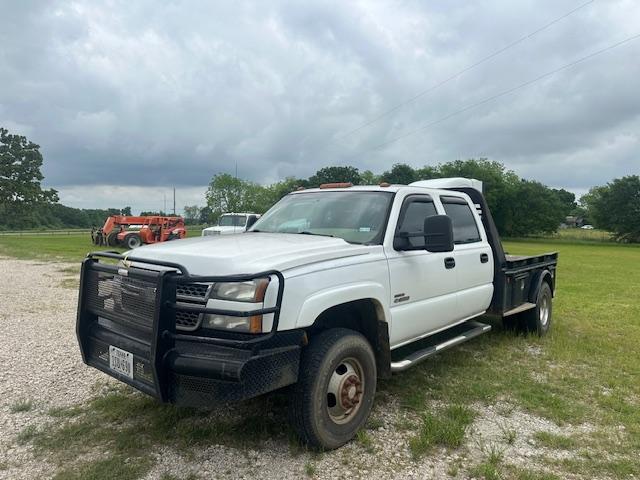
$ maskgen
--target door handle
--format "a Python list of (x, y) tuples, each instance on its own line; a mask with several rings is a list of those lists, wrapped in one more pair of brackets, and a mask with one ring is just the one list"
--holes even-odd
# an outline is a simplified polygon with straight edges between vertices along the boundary
[(489, 261), (489, 257), (488, 254), (484, 253), (483, 253), (481, 254), (480, 255), (480, 259), (481, 263), (487, 263)]
[(455, 267), (455, 259), (452, 257), (448, 257), (444, 259), (444, 264), (446, 269), (451, 269)]

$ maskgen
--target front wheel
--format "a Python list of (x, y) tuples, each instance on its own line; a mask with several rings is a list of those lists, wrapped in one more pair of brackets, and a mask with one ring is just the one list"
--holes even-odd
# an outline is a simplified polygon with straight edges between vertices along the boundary
[(303, 351), (298, 382), (294, 387), (291, 406), (294, 427), (303, 442), (314, 448), (323, 449), (334, 449), (340, 447), (353, 438), (366, 421), (371, 411), (375, 394), (377, 377), (375, 357), (372, 348), (364, 336), (352, 330), (341, 328), (335, 328), (324, 331), (312, 339), (309, 346)]
[(134, 249), (138, 247), (142, 244), (140, 236), (136, 234), (130, 234), (125, 237), (125, 245), (130, 249)]

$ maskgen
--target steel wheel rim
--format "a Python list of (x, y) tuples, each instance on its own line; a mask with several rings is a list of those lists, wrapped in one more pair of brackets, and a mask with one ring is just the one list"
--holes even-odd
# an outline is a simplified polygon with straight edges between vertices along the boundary
[(542, 326), (546, 326), (549, 320), (549, 300), (547, 295), (544, 295), (541, 300), (541, 304), (539, 308), (539, 316), (540, 322)]
[(326, 398), (327, 404), (327, 411), (330, 418), (335, 424), (343, 424), (349, 422), (359, 410), (361, 405), (364, 394), (365, 382), (362, 365), (357, 359), (351, 357), (342, 360), (338, 363), (331, 376), (327, 388)]

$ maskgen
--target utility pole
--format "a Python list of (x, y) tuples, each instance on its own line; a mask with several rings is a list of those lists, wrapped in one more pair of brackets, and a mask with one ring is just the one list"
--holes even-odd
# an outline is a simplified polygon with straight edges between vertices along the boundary
[(176, 206), (175, 189), (175, 185), (173, 188), (173, 214), (175, 217), (176, 213)]
[(163, 215), (166, 214), (166, 192), (163, 192), (164, 206), (163, 211)]

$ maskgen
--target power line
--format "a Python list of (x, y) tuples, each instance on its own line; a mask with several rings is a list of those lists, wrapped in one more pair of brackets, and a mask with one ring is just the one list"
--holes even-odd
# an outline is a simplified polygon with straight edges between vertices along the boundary
[(636, 34), (623, 40), (599, 50), (598, 50), (562, 66), (504, 91), (455, 111), (409, 132), (377, 145), (369, 150), (376, 150), (427, 129), (440, 123), (452, 117), (514, 92), (555, 74), (615, 48), (632, 41), (640, 38), (640, 34)]
[(545, 30), (595, 1), (596, 0), (590, 0), (586, 2), (557, 18), (528, 34), (518, 39), (461, 70), (451, 76), (420, 92), (415, 95), (383, 112), (377, 116), (349, 131), (334, 138), (336, 140), (346, 137), (361, 130), (366, 127), (375, 123), (379, 120), (409, 104), (469, 71), (474, 68), (501, 54), (528, 39)]

